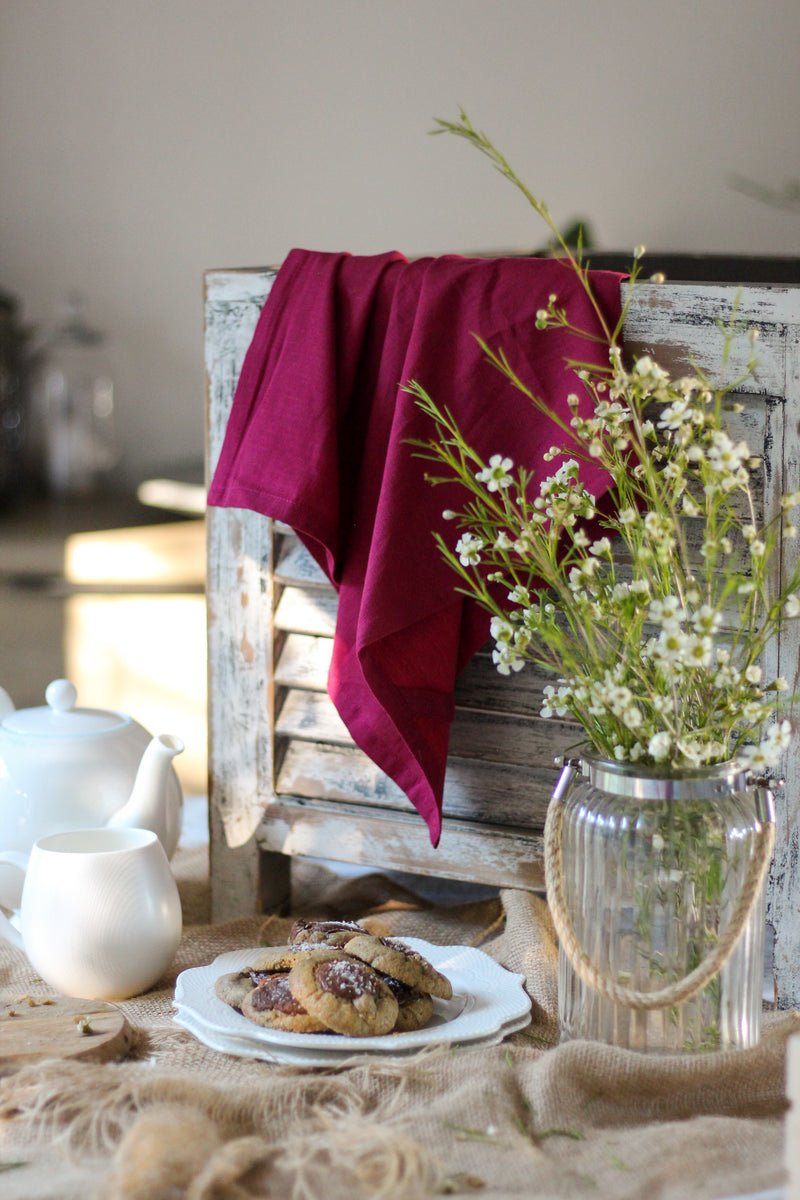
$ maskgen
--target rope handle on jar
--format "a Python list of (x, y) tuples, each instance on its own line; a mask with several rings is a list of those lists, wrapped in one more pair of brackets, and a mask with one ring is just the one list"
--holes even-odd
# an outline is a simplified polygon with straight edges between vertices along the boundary
[(643, 1011), (665, 1008), (685, 1002), (698, 994), (725, 965), (741, 935), (762, 889), (773, 854), (775, 839), (775, 824), (772, 797), (765, 780), (753, 780), (750, 785), (759, 787), (759, 796), (762, 801), (754, 849), (737, 903), (722, 935), (709, 955), (685, 977), (653, 992), (646, 993), (627, 987), (604, 975), (580, 946), (567, 910), (563, 888), (561, 842), (561, 833), (566, 793), (577, 763), (568, 760), (563, 767), (547, 812), (544, 835), (544, 865), (548, 904), (559, 941), (576, 975), (589, 987), (623, 1007)]

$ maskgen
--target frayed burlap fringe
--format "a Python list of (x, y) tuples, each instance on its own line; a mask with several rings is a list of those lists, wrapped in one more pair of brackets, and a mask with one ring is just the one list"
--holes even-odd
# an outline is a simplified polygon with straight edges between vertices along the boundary
[(72, 1157), (106, 1155), (113, 1151), (137, 1115), (154, 1105), (190, 1105), (212, 1117), (218, 1100), (217, 1090), (193, 1078), (167, 1078), (155, 1073), (145, 1064), (110, 1064), (95, 1066), (74, 1062), (46, 1061), (23, 1069), (4, 1082), (0, 1121), (12, 1123), (16, 1137), (26, 1142), (60, 1147)]
[[(444, 1191), (448, 1181), (435, 1155), (402, 1130), (410, 1065), (389, 1060), (363, 1063), (354, 1076), (345, 1064), (329, 1074), (290, 1071), (274, 1075), (266, 1096), (251, 1092), (230, 1094), (190, 1077), (166, 1077), (143, 1064), (94, 1066), (51, 1062), (23, 1070), (7, 1082), (0, 1118), (13, 1122), (22, 1141), (59, 1146), (74, 1160), (88, 1157), (112, 1159), (111, 1171), (97, 1195), (104, 1200), (206, 1200), (244, 1200), (248, 1197), (284, 1195), (295, 1200), (316, 1200), (324, 1196), (348, 1196), (355, 1200), (410, 1200)], [(426, 1065), (444, 1053), (435, 1049), (417, 1057)]]
[(202, 1113), (186, 1108), (157, 1108), (140, 1116), (123, 1139), (97, 1200), (168, 1200), (179, 1195), (189, 1200), (247, 1200), (251, 1197), (284, 1195), (296, 1200), (314, 1200), (333, 1195), (348, 1195), (354, 1200), (416, 1200), (443, 1190), (442, 1172), (428, 1151), (413, 1139), (386, 1124), (365, 1118), (358, 1112), (321, 1110), (276, 1143), (257, 1135), (241, 1136), (223, 1142), (218, 1127)]
[(112, 1063), (99, 1065), (53, 1060), (22, 1068), (3, 1083), (0, 1122), (13, 1122), (18, 1135), (27, 1140), (62, 1145), (67, 1154), (108, 1154), (138, 1115), (156, 1105), (189, 1106), (214, 1121), (225, 1137), (235, 1132), (255, 1132), (263, 1120), (285, 1124), (304, 1120), (310, 1113), (363, 1118), (391, 1122), (403, 1107), (412, 1084), (425, 1089), (427, 1075), (452, 1054), (448, 1047), (434, 1047), (402, 1059), (357, 1055), (326, 1070), (286, 1067), (266, 1068), (257, 1086), (242, 1086), (241, 1075), (230, 1088), (202, 1082), (195, 1074), (164, 1072), (147, 1063)]

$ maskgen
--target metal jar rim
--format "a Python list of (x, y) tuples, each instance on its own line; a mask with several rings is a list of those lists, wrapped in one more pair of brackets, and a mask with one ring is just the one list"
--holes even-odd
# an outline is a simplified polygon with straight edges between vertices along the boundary
[(605, 792), (641, 800), (715, 799), (731, 792), (743, 792), (753, 785), (752, 773), (741, 764), (733, 761), (677, 772), (670, 770), (602, 759), (583, 751), (576, 759), (581, 771), (595, 787)]

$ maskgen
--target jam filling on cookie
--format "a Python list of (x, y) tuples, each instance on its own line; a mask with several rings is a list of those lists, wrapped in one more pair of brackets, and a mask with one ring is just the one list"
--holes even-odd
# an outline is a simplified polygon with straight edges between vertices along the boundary
[(387, 985), (397, 1000), (399, 1005), (403, 1006), (411, 1002), (420, 995), (419, 991), (415, 988), (393, 977), (382, 972), (377, 972), (382, 981)]
[(301, 934), (310, 932), (323, 935), (331, 933), (343, 932), (364, 933), (363, 927), (353, 921), (338, 921), (334, 920), (324, 921), (311, 921), (298, 919), (294, 923), (290, 932), (290, 941), (294, 944)]
[(272, 977), (276, 973), (272, 971), (256, 970), (251, 969), (249, 972), (250, 979), (256, 988), (266, 980)]
[(287, 1015), (304, 1015), (306, 1011), (295, 998), (290, 990), (288, 983), (288, 972), (266, 973), (251, 994), (250, 1002), (254, 1009), (261, 1011), (271, 1010)]
[(375, 974), (364, 969), (362, 965), (352, 960), (344, 959), (335, 959), (322, 962), (316, 967), (316, 979), (321, 989), (340, 999), (351, 1000), (365, 994), (376, 995), (379, 990), (379, 980)]

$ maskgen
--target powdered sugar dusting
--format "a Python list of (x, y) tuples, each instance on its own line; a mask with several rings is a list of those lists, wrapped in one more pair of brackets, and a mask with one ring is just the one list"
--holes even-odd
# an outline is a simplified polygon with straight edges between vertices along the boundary
[(377, 976), (357, 960), (345, 958), (338, 958), (319, 963), (316, 973), (319, 984), (326, 991), (345, 999), (350, 999), (366, 993), (375, 994), (379, 989)]

